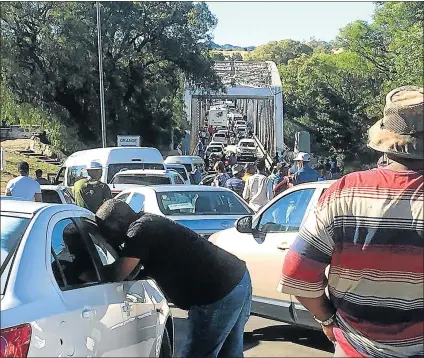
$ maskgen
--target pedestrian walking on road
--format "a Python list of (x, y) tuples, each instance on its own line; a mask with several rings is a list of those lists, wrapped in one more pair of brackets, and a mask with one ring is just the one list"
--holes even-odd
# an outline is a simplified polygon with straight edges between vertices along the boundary
[(102, 205), (96, 215), (96, 220), (107, 241), (118, 251), (119, 257), (116, 262), (106, 267), (110, 280), (121, 281), (137, 273), (137, 267), (142, 264), (143, 268), (138, 277), (148, 277), (155, 280), (170, 302), (180, 309), (188, 310), (188, 332), (182, 357), (197, 358), (234, 357), (243, 357), (243, 334), (245, 325), (250, 315), (252, 291), (251, 281), (245, 262), (201, 237), (193, 231), (162, 216), (147, 214), (138, 215), (123, 201), (112, 199)]
[(255, 174), (256, 170), (255, 164), (253, 163), (247, 163), (245, 166), (245, 173), (242, 179), (245, 183), (249, 177)]
[(28, 162), (19, 162), (18, 165), (18, 171), (20, 174), (19, 176), (13, 179), (8, 182), (5, 191), (5, 196), (11, 196), (30, 201), (42, 202), (41, 188), (38, 182), (29, 177), (30, 168)]
[(252, 209), (257, 212), (273, 198), (273, 182), (266, 176), (265, 171), (265, 162), (262, 158), (256, 162), (257, 173), (249, 177), (246, 182), (243, 194), (243, 198), (247, 201)]
[(214, 170), (218, 173), (215, 178), (212, 184), (214, 184), (211, 186), (220, 187), (225, 187), (225, 185), (228, 179), (230, 179), (230, 175), (226, 172), (224, 164), (222, 161), (218, 161), (215, 165)]
[(309, 310), (330, 340), (336, 343), (335, 357), (416, 357), (424, 355), (424, 283), (423, 279), (424, 223), (423, 199), (424, 195), (424, 164), (423, 88), (408, 86), (394, 89), (387, 95), (383, 118), (368, 130), (368, 147), (387, 154), (388, 166), (349, 174), (335, 182), (320, 198), (314, 212), (308, 216), (285, 257), (279, 291), (295, 296), (300, 303)]
[(100, 181), (103, 171), (101, 163), (96, 161), (92, 161), (87, 169), (87, 172), (90, 178), (84, 178), (79, 180), (74, 184), (73, 193), (76, 205), (87, 209), (95, 213), (102, 204), (107, 200), (112, 198), (111, 190), (108, 185)]
[(37, 169), (35, 172), (36, 177), (35, 180), (36, 181), (41, 185), (47, 185), (49, 184), (48, 180), (42, 177), (43, 173), (44, 172), (40, 169)]
[(234, 165), (232, 169), (232, 173), (233, 177), (227, 180), (225, 184), (225, 187), (231, 190), (241, 196), (243, 195), (244, 187), (245, 184), (241, 178), (243, 177), (244, 173), (244, 167), (240, 165)]
[(296, 158), (294, 159), (296, 163), (297, 170), (293, 177), (293, 181), (295, 185), (310, 182), (318, 181), (318, 175), (317, 171), (309, 166), (310, 158), (310, 154), (303, 152), (299, 152)]

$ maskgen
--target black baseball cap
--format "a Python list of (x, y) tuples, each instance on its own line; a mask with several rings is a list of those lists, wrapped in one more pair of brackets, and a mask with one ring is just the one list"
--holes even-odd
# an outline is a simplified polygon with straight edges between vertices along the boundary
[(22, 171), (27, 172), (29, 171), (29, 164), (27, 162), (23, 161), (24, 162), (19, 162), (18, 165), (18, 171)]

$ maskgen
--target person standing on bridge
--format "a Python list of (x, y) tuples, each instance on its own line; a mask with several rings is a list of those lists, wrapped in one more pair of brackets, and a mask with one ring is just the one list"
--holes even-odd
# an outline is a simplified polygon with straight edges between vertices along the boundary
[[(243, 332), (250, 315), (252, 292), (251, 279), (245, 262), (228, 252), (220, 248), (188, 228), (165, 217), (147, 213), (136, 214), (127, 203), (116, 199), (112, 199), (103, 204), (96, 214), (96, 221), (106, 240), (118, 252), (119, 258), (113, 263), (104, 267), (108, 280), (115, 282), (124, 280), (132, 274), (141, 279), (147, 277), (155, 280), (170, 302), (180, 309), (188, 310), (188, 329), (185, 346), (180, 357), (195, 358), (243, 357)], [(141, 272), (139, 264), (143, 265)]]
[(225, 184), (225, 187), (231, 190), (236, 193), (240, 196), (244, 195), (243, 194), (245, 184), (241, 178), (243, 177), (244, 173), (244, 168), (240, 165), (236, 165), (232, 167), (232, 173), (233, 177), (227, 180)]
[(336, 344), (335, 357), (422, 357), (424, 353), (424, 283), (423, 279), (424, 219), (423, 199), (424, 195), (424, 127), (423, 123), (424, 89), (413, 86), (406, 86), (394, 90), (387, 94), (383, 117), (368, 130), (368, 147), (387, 155), (388, 163), (385, 167), (351, 173), (338, 180), (327, 189), (320, 198), (313, 213), (307, 217), (285, 257), (278, 291), (294, 296), (313, 316), (329, 339)]
[(309, 166), (310, 158), (310, 154), (303, 152), (299, 152), (296, 158), (294, 159), (296, 163), (297, 168), (297, 172), (294, 174), (293, 179), (294, 184), (296, 185), (304, 183), (318, 181), (318, 175), (317, 171)]
[(266, 167), (265, 164), (265, 160), (261, 159), (256, 161), (256, 165), (257, 173), (249, 177), (246, 182), (243, 194), (243, 198), (247, 201), (252, 209), (257, 212), (273, 198), (273, 184), (271, 180), (266, 176), (265, 171)]

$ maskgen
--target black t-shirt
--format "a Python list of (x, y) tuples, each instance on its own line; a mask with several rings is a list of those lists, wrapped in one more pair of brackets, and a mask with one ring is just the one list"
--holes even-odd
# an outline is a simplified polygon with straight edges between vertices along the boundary
[(152, 278), (156, 281), (170, 301), (181, 309), (187, 309), (195, 305), (207, 305), (218, 301), (231, 292), (241, 280), (246, 270), (246, 263), (235, 256), (216, 246), (191, 230), (164, 217), (151, 214), (144, 214), (141, 218), (134, 222), (128, 230), (128, 238), (120, 254), (121, 257), (128, 257), (139, 258), (144, 267), (143, 274)]

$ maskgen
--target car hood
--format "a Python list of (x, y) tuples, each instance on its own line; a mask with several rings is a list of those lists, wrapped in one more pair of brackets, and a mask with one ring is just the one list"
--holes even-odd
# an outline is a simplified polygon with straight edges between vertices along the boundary
[(216, 232), (227, 229), (233, 227), (236, 220), (246, 215), (225, 215), (221, 216), (211, 215), (206, 215), (204, 216), (174, 216), (168, 217), (171, 219), (189, 228), (197, 233), (201, 235), (208, 236)]

